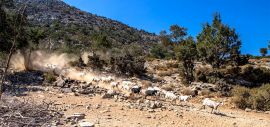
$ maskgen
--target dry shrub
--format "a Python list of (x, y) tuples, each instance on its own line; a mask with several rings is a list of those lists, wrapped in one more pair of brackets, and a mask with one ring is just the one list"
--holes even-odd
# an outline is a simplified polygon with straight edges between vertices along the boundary
[(179, 63), (178, 65), (178, 63), (173, 61), (169, 61), (167, 64), (167, 68), (178, 68)]
[(252, 88), (252, 89), (244, 87), (239, 87), (239, 86), (234, 88), (233, 92), (234, 94), (234, 98), (233, 102), (235, 103), (237, 107), (243, 109), (248, 108), (255, 109), (259, 110), (266, 111), (270, 110), (270, 84), (266, 84), (258, 88)]
[(192, 89), (190, 88), (186, 88), (182, 90), (182, 94), (187, 95), (193, 95), (194, 93)]
[(255, 84), (260, 83), (258, 84), (269, 83), (270, 81), (270, 70), (263, 67), (258, 67), (258, 68), (251, 66), (245, 66), (244, 68), (243, 66), (241, 73), (241, 77), (247, 81), (253, 82)]
[(163, 78), (159, 76), (156, 76), (154, 80), (157, 82), (162, 82), (163, 80)]
[(173, 91), (175, 87), (171, 84), (169, 85), (164, 86), (161, 88), (167, 91)]
[(165, 65), (157, 65), (159, 66), (155, 66), (156, 71), (157, 70), (165, 71), (169, 68)]
[(233, 101), (238, 108), (243, 109), (247, 108), (251, 108), (251, 93), (250, 89), (243, 87), (235, 87), (233, 90), (234, 97)]
[(142, 82), (141, 80), (142, 86), (142, 88), (147, 88), (152, 86), (152, 83), (150, 81), (144, 80)]
[(198, 81), (207, 82), (208, 81), (207, 76), (210, 75), (211, 72), (213, 72), (213, 70), (206, 67), (198, 67), (195, 71), (195, 80)]
[(148, 69), (147, 72), (149, 74), (155, 74), (157, 72), (153, 69)]
[(46, 80), (48, 83), (52, 83), (56, 81), (56, 78), (54, 74), (50, 73), (44, 73), (45, 82)]
[(201, 89), (201, 95), (207, 97), (209, 97), (211, 93), (211, 91), (207, 89), (203, 89), (202, 91)]
[(157, 75), (162, 77), (165, 76), (169, 76), (173, 74), (173, 72), (169, 70), (167, 71), (157, 71)]

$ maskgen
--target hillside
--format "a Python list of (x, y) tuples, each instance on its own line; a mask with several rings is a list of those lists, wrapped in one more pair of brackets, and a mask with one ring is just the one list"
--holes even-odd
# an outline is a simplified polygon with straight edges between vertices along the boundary
[(46, 33), (46, 38), (43, 43), (49, 43), (44, 47), (57, 47), (58, 44), (63, 43), (67, 45), (80, 44), (84, 46), (92, 45), (91, 44), (93, 36), (98, 35), (102, 35), (106, 36), (108, 40), (116, 45), (128, 44), (135, 43), (142, 44), (146, 46), (153, 42), (159, 41), (156, 35), (142, 30), (138, 30), (122, 23), (118, 21), (112, 20), (105, 17), (98, 16), (81, 10), (71, 6), (67, 4), (60, 0), (15, 0), (16, 4), (16, 8), (20, 8), (23, 3), (27, 5), (26, 13), (29, 24), (33, 27), (39, 27), (43, 28)]

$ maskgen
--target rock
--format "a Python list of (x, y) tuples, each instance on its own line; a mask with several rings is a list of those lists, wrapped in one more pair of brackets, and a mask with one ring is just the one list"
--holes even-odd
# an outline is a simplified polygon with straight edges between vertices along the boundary
[(74, 113), (74, 114), (70, 116), (70, 117), (74, 119), (74, 118), (80, 120), (80, 119), (84, 119), (85, 118), (85, 114), (83, 113)]
[(154, 101), (151, 101), (149, 107), (149, 108), (154, 109), (163, 107), (162, 106), (162, 104), (160, 102), (156, 101), (152, 102)]
[(267, 114), (270, 114), (270, 111), (266, 111), (263, 113)]
[(65, 82), (67, 82), (62, 78), (58, 78), (58, 79), (55, 83), (56, 86), (60, 87), (64, 87), (65, 86)]
[(82, 83), (78, 85), (83, 89), (88, 89), (86, 88), (90, 87), (91, 84), (89, 83), (90, 84), (86, 83)]
[(61, 91), (63, 93), (72, 93), (72, 90), (69, 88), (62, 88)]
[(81, 121), (83, 122), (79, 122), (78, 126), (79, 124), (79, 127), (94, 127), (94, 124), (89, 122)]
[(251, 112), (253, 110), (249, 108), (246, 108), (245, 111), (247, 112)]
[(149, 109), (148, 111), (149, 113), (153, 113), (156, 112), (152, 109)]

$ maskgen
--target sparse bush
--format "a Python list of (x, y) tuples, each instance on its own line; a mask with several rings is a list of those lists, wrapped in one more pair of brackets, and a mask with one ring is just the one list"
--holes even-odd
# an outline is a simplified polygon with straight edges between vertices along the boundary
[(173, 74), (173, 72), (169, 70), (167, 71), (158, 71), (157, 75), (162, 77), (165, 76), (169, 76)]
[(44, 73), (45, 82), (46, 80), (48, 83), (52, 83), (56, 81), (56, 78), (54, 74), (50, 73)]
[(231, 96), (231, 94), (232, 86), (229, 84), (224, 80), (219, 80), (219, 81), (214, 84), (216, 84), (216, 88), (220, 93), (221, 96), (227, 96), (225, 97)]
[(193, 95), (193, 90), (190, 89), (190, 88), (186, 88), (182, 90), (182, 94), (187, 95)]
[(211, 91), (207, 89), (203, 89), (202, 91), (201, 89), (201, 95), (207, 97), (209, 97), (211, 93)]
[(168, 85), (167, 85), (161, 88), (167, 91), (174, 91), (174, 87), (175, 88), (172, 84)]
[(258, 67), (256, 68), (252, 66), (246, 66), (248, 67), (244, 67), (241, 72), (241, 78), (247, 81), (249, 81), (253, 83), (254, 83), (255, 86), (265, 83), (269, 83), (270, 81), (270, 70), (267, 69), (262, 67)]
[(152, 86), (152, 83), (150, 81), (144, 80), (142, 82), (141, 80), (142, 86), (143, 88), (147, 88)]
[(234, 96), (234, 100), (233, 100), (237, 107), (241, 108), (242, 109), (248, 108), (260, 110), (265, 111), (270, 110), (270, 84), (266, 84), (258, 88), (252, 88), (252, 89), (244, 87), (235, 87), (233, 91)]
[(89, 60), (89, 61), (87, 65), (88, 66), (92, 67), (94, 69), (102, 69), (105, 64), (105, 61), (100, 59), (100, 56), (99, 56), (94, 53), (93, 52), (93, 56), (88, 56)]
[(252, 107), (251, 106), (251, 102), (250, 104), (251, 99), (250, 99), (252, 95), (251, 94), (250, 89), (243, 87), (235, 87), (233, 90), (234, 97), (233, 101), (238, 108), (243, 109)]
[(129, 54), (126, 54), (128, 55), (118, 57), (116, 58), (114, 63), (115, 69), (116, 72), (129, 75), (136, 75), (134, 74), (140, 75), (146, 72), (146, 69), (144, 65), (145, 62), (144, 57), (136, 57)]
[(160, 59), (164, 59), (166, 57), (166, 53), (168, 56), (168, 52), (166, 48), (165, 46), (164, 48), (164, 46), (160, 44), (157, 44), (151, 48), (150, 51), (150, 56), (154, 58)]

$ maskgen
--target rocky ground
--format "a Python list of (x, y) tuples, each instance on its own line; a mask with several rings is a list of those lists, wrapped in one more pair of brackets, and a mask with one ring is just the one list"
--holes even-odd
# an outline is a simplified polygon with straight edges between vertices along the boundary
[[(263, 112), (250, 110), (251, 109), (242, 110), (236, 109), (234, 105), (231, 102), (231, 98), (221, 98), (215, 94), (211, 95), (203, 94), (202, 90), (213, 91), (218, 91), (213, 84), (201, 83), (192, 83), (191, 87), (187, 88), (181, 84), (178, 74), (174, 72), (175, 66), (174, 62), (163, 64), (155, 63), (148, 69), (150, 79), (129, 78), (128, 80), (144, 85), (151, 81), (150, 85), (171, 91), (178, 95), (184, 92), (184, 89), (189, 89), (187, 93), (195, 96), (188, 102), (178, 102), (174, 104), (160, 96), (156, 97), (149, 97), (143, 100), (141, 95), (136, 95), (128, 98), (122, 91), (116, 91), (117, 93), (110, 95), (107, 94), (110, 85), (101, 81), (99, 82), (90, 82), (74, 80), (58, 77), (54, 83), (49, 83), (44, 76), (42, 72), (20, 72), (12, 74), (7, 77), (5, 96), (11, 97), (10, 93), (17, 95), (10, 98), (15, 98), (21, 100), (33, 100), (33, 103), (38, 103), (52, 104), (51, 106), (62, 114), (63, 118), (57, 120), (52, 123), (53, 126), (73, 126), (92, 127), (90, 126), (103, 127), (111, 126), (116, 127), (170, 127), (182, 126), (199, 127), (203, 126), (212, 127), (220, 126), (218, 127), (268, 127), (270, 124), (270, 111)], [(219, 108), (219, 110), (212, 114), (210, 108), (205, 109), (201, 109), (201, 102), (206, 96), (215, 100), (224, 101), (225, 104)], [(167, 69), (169, 65), (171, 68)]]
[[(104, 99), (98, 94), (82, 95), (78, 95), (74, 93), (62, 93), (60, 89), (56, 88), (48, 87), (43, 90), (45, 91), (27, 92), (27, 96), (16, 97), (19, 99), (34, 99), (34, 101), (38, 103), (43, 101), (47, 102), (53, 102), (53, 106), (57, 108), (64, 114), (64, 118), (59, 121), (54, 122), (53, 125), (60, 126), (75, 126), (81, 124), (85, 121), (93, 124), (97, 127), (108, 127), (106, 126), (121, 127), (129, 126), (132, 127), (169, 127), (182, 126), (199, 127), (203, 126), (214, 127), (218, 126), (223, 127), (227, 127), (231, 126), (238, 127), (268, 127), (270, 124), (270, 114), (266, 114), (269, 112), (262, 112), (246, 111), (235, 109), (231, 109), (231, 107), (226, 105), (220, 108), (220, 112), (216, 112), (215, 114), (211, 114), (209, 108), (205, 110), (199, 110), (201, 105), (193, 101), (185, 103), (177, 103), (177, 105), (172, 105), (168, 102), (146, 100), (142, 102), (129, 100), (112, 98), (110, 99)], [(78, 118), (76, 120), (72, 117)]]

